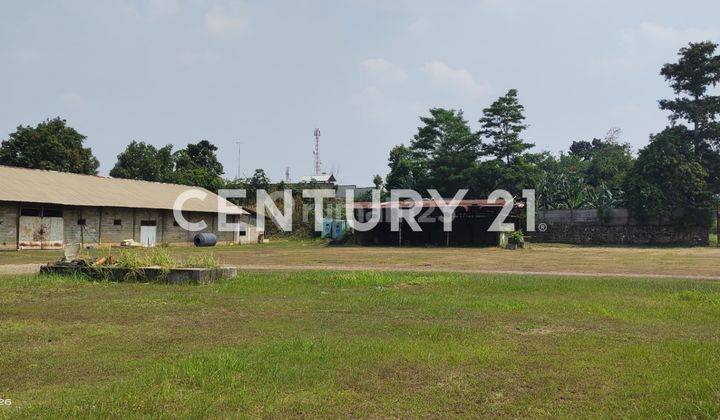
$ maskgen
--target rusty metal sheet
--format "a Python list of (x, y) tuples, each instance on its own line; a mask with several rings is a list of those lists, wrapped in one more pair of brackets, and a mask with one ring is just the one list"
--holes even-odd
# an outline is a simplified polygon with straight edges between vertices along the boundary
[(62, 249), (64, 244), (64, 225), (62, 217), (54, 217), (44, 218), (36, 216), (20, 216), (20, 222), (19, 241), (18, 245), (19, 249)]
[(62, 217), (45, 217), (42, 221), (42, 249), (62, 249), (64, 242), (64, 225)]
[(41, 217), (33, 216), (20, 216), (19, 225), (20, 229), (19, 234), (19, 241), (18, 245), (19, 249), (42, 249), (42, 221)]

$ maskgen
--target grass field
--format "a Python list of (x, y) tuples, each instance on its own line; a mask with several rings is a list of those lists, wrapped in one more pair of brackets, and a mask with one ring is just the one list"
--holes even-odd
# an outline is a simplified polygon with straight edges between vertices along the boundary
[(0, 397), (12, 400), (12, 406), (0, 406), (1, 417), (196, 416), (360, 416), (364, 417), (453, 416), (588, 416), (719, 417), (720, 405), (720, 282), (660, 279), (578, 278), (419, 273), (322, 272), (247, 272), (234, 279), (203, 286), (89, 282), (81, 279), (46, 277), (1, 277), (0, 285)]
[[(501, 271), (629, 274), (641, 275), (700, 276), (720, 276), (720, 249), (708, 247), (701, 248), (661, 247), (582, 247), (562, 245), (533, 245), (532, 249), (511, 251), (494, 247), (480, 248), (418, 248), (330, 246), (317, 242), (280, 241), (267, 244), (208, 248), (166, 248), (173, 255), (182, 258), (211, 253), (225, 264), (260, 267), (338, 269), (379, 270), (383, 269), (406, 270), (463, 271)], [(0, 265), (34, 262), (47, 262), (55, 260), (62, 255), (60, 251), (0, 251)], [(92, 255), (98, 255), (103, 251), (93, 250)]]

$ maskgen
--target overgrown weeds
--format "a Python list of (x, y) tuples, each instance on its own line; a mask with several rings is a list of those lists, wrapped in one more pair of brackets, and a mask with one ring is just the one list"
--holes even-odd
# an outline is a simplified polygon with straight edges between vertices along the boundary
[(125, 268), (134, 269), (145, 267), (157, 267), (170, 269), (175, 268), (216, 268), (221, 266), (220, 262), (212, 253), (208, 254), (204, 254), (192, 255), (186, 258), (174, 258), (165, 248), (150, 248), (148, 249), (122, 249), (118, 255), (113, 258), (116, 266)]

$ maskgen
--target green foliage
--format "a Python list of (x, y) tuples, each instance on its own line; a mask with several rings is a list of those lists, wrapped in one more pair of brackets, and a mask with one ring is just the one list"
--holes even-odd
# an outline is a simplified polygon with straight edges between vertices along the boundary
[(621, 133), (620, 129), (612, 128), (603, 139), (595, 138), (591, 141), (574, 141), (570, 147), (569, 155), (577, 160), (577, 166), (589, 185), (593, 187), (603, 185), (610, 189), (617, 196), (622, 196), (622, 188), (625, 176), (633, 165), (634, 160), (629, 143), (619, 143), (618, 138)]
[(667, 129), (651, 138), (651, 143), (641, 151), (637, 160), (626, 181), (627, 200), (630, 208), (639, 219), (645, 221), (670, 221), (684, 225), (700, 225), (709, 226), (712, 195), (707, 184), (707, 171), (698, 160), (691, 139), (693, 134), (683, 125)]
[[(271, 186), (270, 180), (265, 173), (263, 169), (257, 168), (254, 172), (252, 177), (232, 180), (226, 183), (225, 188), (230, 189), (242, 189), (246, 190), (246, 199), (241, 201), (249, 203), (256, 203), (257, 191), (262, 190), (269, 191)], [(288, 187), (282, 182), (276, 186), (276, 190), (281, 191)], [(239, 200), (230, 200), (234, 202)]]
[(391, 169), (386, 178), (386, 187), (388, 190), (397, 189), (416, 189), (416, 184), (415, 173), (418, 169), (418, 165), (415, 161), (410, 149), (403, 145), (397, 145), (390, 152), (388, 165)]
[(270, 180), (266, 175), (263, 169), (256, 169), (252, 177), (249, 178), (247, 184), (248, 192), (253, 194), (255, 197), (255, 193), (259, 190), (268, 190), (270, 185)]
[(381, 176), (378, 174), (376, 174), (373, 179), (373, 183), (375, 187), (375, 189), (381, 189), (383, 184), (383, 180)]
[(663, 66), (661, 73), (669, 83), (677, 97), (660, 101), (660, 108), (671, 112), (670, 119), (673, 125), (686, 121), (691, 125), (688, 140), (693, 143), (695, 152), (700, 162), (708, 171), (708, 182), (714, 193), (720, 192), (720, 155), (717, 150), (720, 145), (720, 123), (717, 118), (720, 113), (720, 96), (711, 94), (716, 92), (714, 88), (720, 83), (720, 55), (716, 55), (718, 44), (707, 42), (692, 43), (678, 51), (679, 59), (677, 63), (668, 63)]
[(221, 176), (223, 172), (223, 168), (216, 155), (218, 148), (205, 139), (195, 144), (191, 143), (184, 148), (172, 153), (172, 146), (168, 145), (158, 149), (147, 143), (135, 141), (131, 142), (122, 153), (117, 156), (118, 160), (109, 175), (119, 178), (134, 179), (161, 182), (167, 182), (200, 187), (216, 192), (225, 186), (225, 182)]
[(110, 172), (110, 176), (117, 178), (133, 179), (160, 182), (169, 182), (173, 180), (174, 163), (171, 144), (158, 149), (154, 146), (141, 141), (132, 141), (121, 154), (118, 155), (116, 164)]
[(622, 205), (622, 201), (618, 198), (611, 188), (602, 183), (595, 188), (591, 188), (586, 191), (586, 200), (589, 207), (597, 210), (599, 220), (604, 223), (609, 222), (612, 216), (612, 210)]
[(117, 267), (136, 269), (147, 267), (158, 267), (166, 269), (177, 268), (218, 268), (221, 264), (212, 253), (204, 253), (191, 254), (184, 258), (177, 258), (172, 256), (166, 249), (160, 248), (144, 248), (140, 249), (122, 249), (117, 256), (112, 257)]
[(485, 197), (496, 189), (504, 189), (516, 196), (520, 196), (523, 189), (535, 187), (542, 176), (541, 168), (542, 163), (548, 158), (549, 154), (545, 153), (524, 153), (515, 157), (508, 164), (499, 159), (479, 162), (472, 190), (475, 196)]
[(523, 231), (519, 230), (518, 231), (514, 231), (508, 234), (508, 243), (520, 244), (524, 242), (524, 235)]
[(99, 163), (92, 153), (91, 149), (84, 147), (85, 136), (77, 132), (74, 128), (67, 126), (66, 121), (58, 117), (42, 122), (35, 127), (27, 126), (18, 126), (15, 132), (11, 133), (8, 139), (3, 141), (0, 147), (0, 164), (35, 169), (41, 169), (84, 174), (97, 174)]
[(517, 90), (511, 89), (487, 108), (483, 109), (483, 116), (479, 121), (482, 127), (479, 133), (489, 139), (491, 143), (483, 145), (484, 153), (503, 161), (508, 164), (528, 149), (533, 148), (534, 144), (525, 142), (519, 135), (528, 127), (525, 123), (524, 108), (517, 100)]
[(179, 150), (173, 154), (175, 165), (175, 171), (173, 175), (173, 181), (180, 184), (198, 186), (214, 192), (223, 187), (225, 183), (221, 176), (224, 172), (222, 164), (217, 159), (216, 153), (218, 148), (205, 139), (195, 144), (188, 144), (186, 148)]
[(458, 189), (467, 188), (473, 181), (476, 166), (480, 153), (480, 140), (478, 135), (471, 130), (461, 111), (434, 108), (429, 110), (430, 116), (420, 118), (424, 125), (419, 128), (409, 147), (397, 146), (391, 150), (389, 160), (390, 172), (386, 180), (386, 188), (391, 189), (407, 188), (421, 190), (433, 188), (445, 195), (454, 195)]
[(189, 256), (184, 260), (179, 261), (180, 266), (186, 268), (217, 268), (221, 267), (220, 261), (215, 257), (213, 253), (202, 253), (198, 254), (194, 254)]
[(661, 73), (670, 84), (677, 96), (674, 100), (660, 100), (660, 108), (671, 112), (671, 121), (685, 120), (692, 123), (694, 131), (699, 131), (694, 139), (701, 140), (707, 139), (706, 135), (718, 133), (718, 123), (715, 118), (720, 112), (720, 96), (708, 95), (708, 90), (720, 83), (720, 56), (715, 54), (718, 45), (709, 41), (697, 43), (690, 43), (687, 47), (681, 48), (678, 54), (680, 58), (678, 62), (665, 64), (662, 68)]

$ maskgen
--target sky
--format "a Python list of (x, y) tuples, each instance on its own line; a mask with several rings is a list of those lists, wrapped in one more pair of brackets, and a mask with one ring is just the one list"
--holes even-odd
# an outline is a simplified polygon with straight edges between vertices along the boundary
[(512, 88), (517, 89), (530, 126), (524, 138), (536, 144), (535, 151), (565, 151), (572, 141), (602, 137), (612, 127), (619, 127), (635, 151), (649, 143), (649, 135), (667, 126), (667, 116), (657, 108), (657, 101), (673, 94), (658, 72), (663, 63), (676, 60), (677, 50), (691, 41), (720, 40), (720, 1), (692, 1), (478, 0), (474, 1), (374, 0), (281, 1), (223, 0), (86, 0), (49, 1), (3, 0), (0, 7), (0, 137), (4, 139), (19, 125), (33, 125), (58, 115), (83, 134), (101, 163), (100, 174), (107, 174), (126, 145), (133, 140), (181, 148), (188, 143), (206, 139), (217, 145), (228, 179), (237, 176), (239, 145), (241, 175), (250, 176), (256, 168), (263, 168), (273, 181), (282, 180), (287, 166), (293, 181), (313, 172), (313, 130), (321, 128), (320, 154), (324, 171), (336, 173), (340, 182), (369, 186), (375, 174), (386, 175), (388, 151), (397, 144), (409, 142), (431, 107), (460, 108), (474, 129), (484, 108)]

